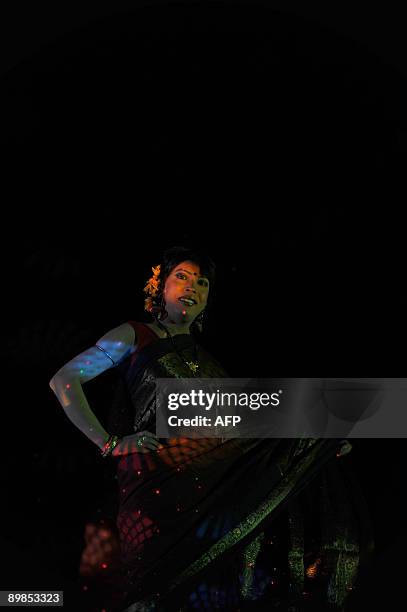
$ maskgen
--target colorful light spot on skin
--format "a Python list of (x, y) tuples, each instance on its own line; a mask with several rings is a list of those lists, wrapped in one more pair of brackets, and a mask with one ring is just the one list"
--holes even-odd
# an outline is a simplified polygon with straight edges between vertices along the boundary
[(66, 389), (70, 389), (71, 385), (69, 383), (67, 384), (66, 385)]
[(85, 591), (89, 590), (88, 589), (88, 588), (85, 584), (83, 587), (84, 592)]
[(91, 362), (89, 360), (85, 362), (86, 365), (90, 365)]
[(102, 563), (101, 566), (102, 569), (105, 569), (109, 566), (105, 563)]
[(82, 368), (81, 367), (80, 372), (81, 375), (84, 374), (84, 369)]
[(155, 494), (159, 495), (160, 494), (160, 490), (158, 489), (156, 489), (155, 492)]
[(140, 476), (141, 475), (141, 471), (139, 471), (141, 470), (137, 471), (137, 475)]

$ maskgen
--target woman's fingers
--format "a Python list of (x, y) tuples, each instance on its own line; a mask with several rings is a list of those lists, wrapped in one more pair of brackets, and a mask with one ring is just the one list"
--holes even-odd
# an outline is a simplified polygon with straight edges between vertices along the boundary
[(112, 453), (114, 456), (121, 455), (125, 455), (133, 453), (142, 453), (157, 452), (159, 449), (164, 448), (160, 443), (157, 437), (152, 432), (144, 431), (136, 434), (123, 437), (119, 444), (115, 448)]
[(156, 450), (156, 446), (155, 446), (154, 442), (147, 437), (143, 437), (140, 446), (139, 444), (137, 445), (140, 451), (141, 452), (146, 450), (151, 451)]
[(147, 448), (151, 448), (152, 450), (156, 450), (159, 448), (163, 448), (163, 447), (156, 436), (156, 435), (151, 432), (145, 431), (138, 434), (137, 434), (139, 438), (141, 437), (142, 442), (142, 446), (146, 446)]

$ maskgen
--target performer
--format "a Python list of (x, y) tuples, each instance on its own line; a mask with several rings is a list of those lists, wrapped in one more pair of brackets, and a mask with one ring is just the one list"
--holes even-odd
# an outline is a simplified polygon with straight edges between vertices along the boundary
[[(137, 611), (242, 610), (267, 599), (270, 609), (302, 610), (306, 604), (313, 610), (342, 610), (356, 578), (360, 551), (360, 505), (355, 502), (355, 485), (342, 465), (343, 446), (338, 440), (310, 439), (157, 439), (155, 432), (155, 395), (157, 379), (163, 377), (227, 377), (225, 370), (200, 344), (197, 338), (214, 295), (215, 267), (210, 257), (183, 247), (175, 247), (165, 252), (161, 264), (153, 268), (153, 274), (146, 286), (145, 308), (151, 316), (150, 322), (129, 321), (108, 332), (95, 345), (71, 360), (56, 373), (50, 384), (70, 420), (116, 464), (120, 499), (117, 521), (120, 538), (124, 584), (122, 610)], [(109, 431), (105, 430), (91, 409), (82, 388), (83, 384), (113, 366), (120, 373), (121, 383), (111, 412)], [(280, 552), (286, 549), (286, 563)], [(277, 524), (280, 531), (274, 543)]]

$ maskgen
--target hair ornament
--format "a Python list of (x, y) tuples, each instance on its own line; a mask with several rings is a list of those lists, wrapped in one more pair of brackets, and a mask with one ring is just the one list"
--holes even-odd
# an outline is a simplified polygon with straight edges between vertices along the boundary
[(160, 264), (155, 267), (152, 267), (153, 276), (149, 278), (145, 287), (144, 288), (144, 292), (148, 294), (148, 296), (145, 300), (145, 310), (149, 312), (153, 311), (155, 305), (154, 303), (154, 299), (157, 295), (160, 285), (160, 279), (159, 279), (161, 267)]

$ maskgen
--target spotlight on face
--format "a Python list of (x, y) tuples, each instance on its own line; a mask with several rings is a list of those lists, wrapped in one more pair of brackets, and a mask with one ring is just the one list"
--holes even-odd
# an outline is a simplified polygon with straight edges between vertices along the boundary
[(169, 318), (175, 322), (192, 322), (204, 309), (207, 303), (209, 292), (209, 280), (201, 274), (199, 265), (191, 261), (184, 261), (173, 267), (166, 280), (164, 290), (164, 297), (166, 308)]

